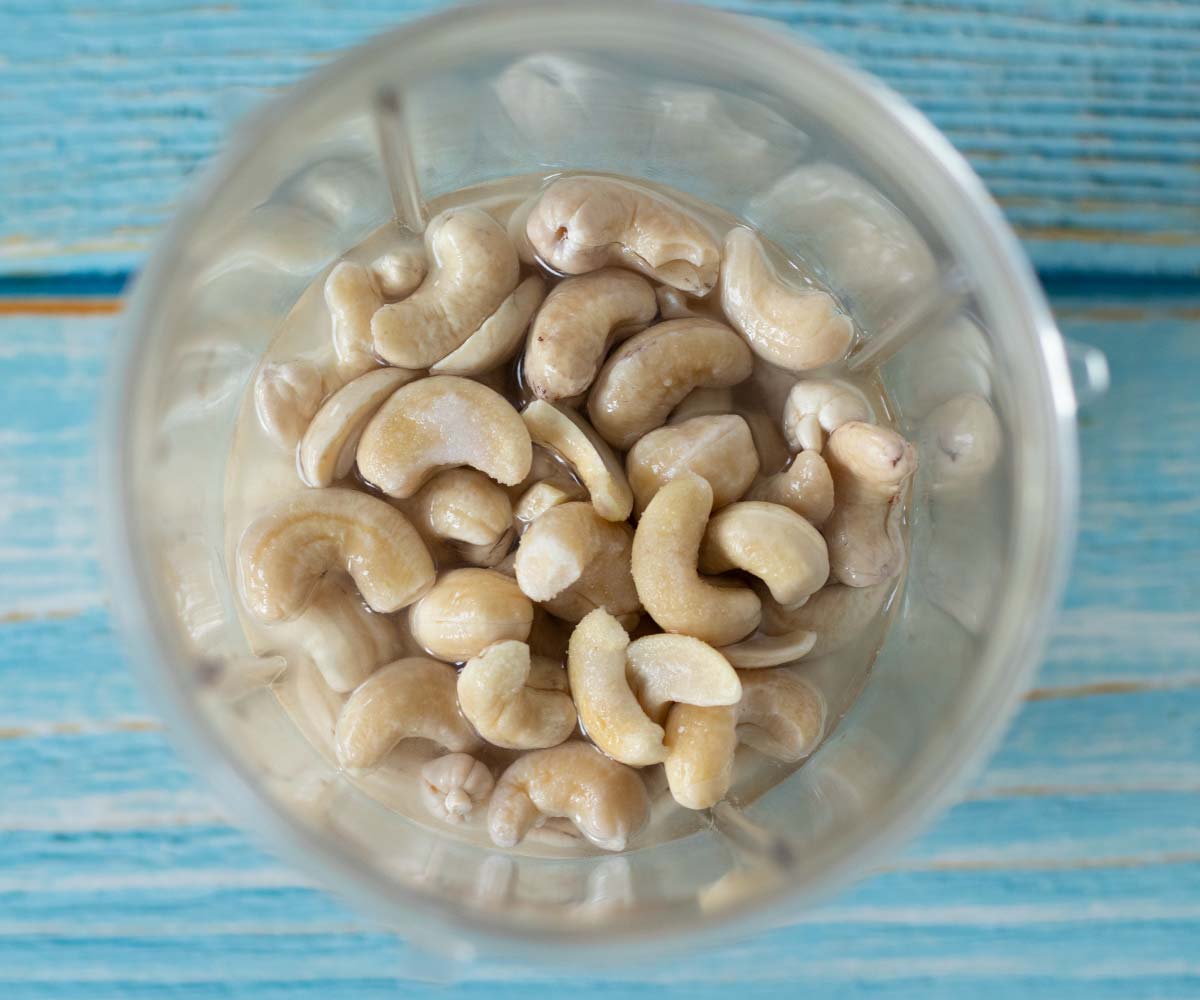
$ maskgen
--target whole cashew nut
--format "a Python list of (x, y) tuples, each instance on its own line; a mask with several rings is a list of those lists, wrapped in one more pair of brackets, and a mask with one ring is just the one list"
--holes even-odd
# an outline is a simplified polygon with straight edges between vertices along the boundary
[(834, 483), (835, 507), (822, 529), (828, 545), (831, 574), (838, 582), (857, 587), (866, 587), (883, 582), (898, 573), (903, 556), (902, 546), (898, 545), (888, 524), (890, 510), (916, 470), (916, 452), (912, 445), (893, 430), (861, 422), (849, 422), (830, 434), (824, 453)]
[(396, 389), (418, 377), (417, 373), (390, 368), (375, 368), (353, 379), (327, 399), (314, 416), (303, 436), (299, 448), (299, 466), (302, 478), (308, 486), (325, 487), (349, 475), (354, 466), (357, 447), (366, 424), (383, 403)]
[(724, 798), (730, 787), (737, 746), (737, 705), (702, 707), (677, 703), (671, 708), (666, 721), (664, 741), (667, 751), (664, 767), (669, 789), (676, 802), (685, 808), (696, 810), (707, 809)]
[(986, 400), (975, 394), (965, 393), (954, 396), (932, 410), (922, 422), (919, 439), (921, 454), (931, 456), (931, 477), (933, 489), (942, 492), (973, 486), (990, 472), (1002, 451), (1003, 433), (995, 412)]
[(730, 387), (748, 378), (753, 370), (752, 356), (744, 341), (725, 325), (714, 321), (689, 319), (659, 323), (623, 343), (608, 358), (596, 380), (587, 403), (593, 426), (605, 440), (618, 449), (626, 449), (644, 434), (664, 424), (672, 410), (695, 388)]
[(761, 614), (761, 601), (747, 586), (727, 585), (701, 577), (697, 570), (698, 555), (712, 505), (713, 491), (704, 478), (686, 475), (665, 484), (646, 508), (636, 530), (632, 552), (632, 572), (639, 597), (646, 609), (663, 630), (691, 635), (717, 647), (737, 642), (758, 627)]
[(876, 420), (873, 409), (862, 391), (848, 382), (834, 379), (806, 379), (797, 382), (787, 397), (783, 417), (784, 432), (791, 447), (797, 450), (812, 450), (820, 453), (826, 436), (849, 421), (872, 423)]
[(563, 280), (548, 295), (534, 322), (524, 356), (523, 376), (536, 398), (552, 401), (576, 396), (586, 391), (595, 378), (609, 345), (646, 328), (655, 319), (657, 304), (652, 287), (643, 277), (618, 268), (606, 268)]
[(747, 499), (783, 505), (801, 515), (818, 528), (822, 527), (834, 509), (834, 483), (825, 459), (817, 451), (803, 451), (796, 455), (786, 470), (765, 478), (752, 486)]
[(785, 668), (741, 674), (743, 693), (738, 706), (738, 740), (767, 756), (786, 762), (795, 762), (811, 754), (824, 734), (826, 711), (825, 699), (817, 689)]
[(342, 261), (331, 270), (324, 284), (324, 299), (332, 320), (332, 341), (336, 357), (339, 376), (348, 381), (379, 367), (381, 362), (375, 353), (371, 330), (371, 319), (384, 302), (378, 279), (370, 269), (352, 261)]
[(305, 360), (298, 359), (280, 364), (264, 364), (256, 376), (254, 392), (256, 414), (263, 429), (276, 444), (287, 450), (294, 449), (325, 396), (324, 376), (315, 365)]
[(829, 563), (826, 543), (818, 530), (800, 515), (784, 506), (758, 501), (746, 501), (731, 505), (713, 515), (709, 521), (700, 550), (699, 567), (704, 573), (717, 574), (738, 568), (759, 578), (766, 584), (775, 600), (784, 606), (797, 604), (822, 587), (829, 577)]
[(488, 814), (489, 833), (495, 845), (513, 848), (529, 831), (550, 816), (569, 819), (590, 842), (604, 850), (621, 851), (645, 825), (649, 816), (649, 798), (637, 772), (611, 759), (583, 741), (569, 741), (555, 747), (523, 755), (503, 773), (493, 793)]
[[(428, 269), (428, 262), (422, 246), (410, 246), (387, 252), (372, 261), (371, 270), (384, 297), (395, 301), (407, 297), (422, 284)], [(370, 319), (368, 315), (366, 329), (366, 344), (371, 345), (369, 329)]]
[(721, 415), (699, 416), (651, 431), (637, 441), (626, 455), (626, 473), (633, 492), (636, 511), (640, 514), (663, 485), (683, 475), (694, 474), (706, 480), (712, 489), (714, 508), (720, 508), (740, 498), (750, 486), (759, 470), (759, 461), (750, 430), (745, 420), (738, 415), (726, 413)]
[(566, 672), (556, 662), (531, 658), (529, 646), (522, 642), (508, 640), (495, 643), (467, 662), (459, 673), (457, 685), (460, 708), (479, 734), (491, 744), (504, 748), (524, 750), (545, 748), (560, 744), (570, 736), (576, 725), (576, 709), (569, 692)]
[(430, 813), (445, 822), (460, 823), (467, 819), (475, 809), (488, 801), (495, 783), (491, 772), (485, 764), (466, 753), (452, 753), (434, 759), (423, 765), (420, 776), (422, 797)]
[(870, 624), (878, 619), (896, 589), (894, 579), (863, 588), (832, 584), (815, 593), (802, 607), (786, 609), (769, 601), (765, 603), (762, 627), (764, 633), (782, 637), (816, 633), (816, 639), (808, 656), (813, 659), (840, 651), (860, 636)]
[(349, 489), (331, 488), (300, 493), (276, 504), (247, 528), (239, 541), (236, 558), (240, 591), (246, 607), (260, 620), (270, 622), (292, 619), (307, 607), (318, 580), (329, 570), (343, 569), (351, 575), (370, 608), (386, 614), (407, 606), (427, 590), (434, 580), (434, 564), (418, 533), (401, 513), (378, 498)]
[(511, 502), (506, 491), (486, 475), (473, 468), (451, 468), (436, 474), (414, 496), (408, 506), (409, 513), (418, 529), (434, 538), (476, 546), (492, 547), (510, 530), (513, 515)]
[(434, 261), (434, 268), (417, 290), (400, 302), (382, 306), (372, 315), (371, 328), (375, 351), (390, 364), (409, 369), (426, 369), (460, 347), (504, 302), (518, 284), (520, 267), (517, 254), (504, 228), (484, 212), (474, 209), (451, 209), (430, 222), (426, 232), (427, 255)]
[(400, 660), (376, 671), (352, 693), (339, 714), (335, 734), (336, 756), (341, 767), (358, 770), (374, 767), (405, 738), (429, 739), (454, 752), (472, 751), (480, 741), (458, 709), (454, 667), (418, 656)]
[(409, 610), (409, 625), (413, 638), (434, 657), (450, 662), (463, 662), (476, 656), (493, 643), (508, 639), (524, 641), (528, 638), (533, 618), (533, 606), (511, 577), (489, 569), (463, 568), (444, 573), (429, 592)]
[(533, 317), (546, 296), (545, 282), (535, 274), (523, 280), (492, 315), (456, 349), (430, 367), (431, 374), (474, 375), (493, 370), (515, 357), (525, 340), (525, 334)]
[(587, 489), (596, 512), (610, 521), (623, 521), (630, 516), (633, 505), (633, 495), (620, 461), (604, 441), (580, 418), (572, 412), (541, 400), (534, 400), (526, 406), (521, 415), (532, 441), (555, 452), (571, 467)]
[(521, 538), (514, 566), (518, 583), (523, 593), (553, 614), (570, 621), (577, 621), (596, 608), (602, 608), (619, 617), (640, 611), (640, 603), (630, 570), (633, 533), (628, 524), (610, 522), (600, 517), (590, 503), (572, 502), (552, 508), (532, 522)]
[(432, 376), (402, 386), (379, 409), (363, 431), (357, 451), (358, 468), (366, 481), (397, 499), (411, 497), (437, 470), (458, 466), (472, 466), (507, 486), (521, 482), (529, 472), (533, 449), (524, 422), (504, 397), (478, 382), (455, 376)]
[(849, 318), (840, 311), (834, 299), (826, 292), (785, 282), (770, 264), (758, 236), (744, 226), (730, 230), (725, 239), (721, 272), (721, 293), (723, 309), (730, 322), (744, 337), (758, 356), (769, 362), (792, 371), (804, 371), (832, 363), (847, 354), (853, 337), (853, 327)]
[(578, 176), (559, 179), (548, 187), (529, 215), (525, 230), (535, 251), (551, 268), (565, 274), (583, 274), (611, 264), (632, 268), (662, 283), (696, 295), (705, 296), (717, 283), (721, 252), (709, 229), (678, 205), (643, 187), (602, 177)]

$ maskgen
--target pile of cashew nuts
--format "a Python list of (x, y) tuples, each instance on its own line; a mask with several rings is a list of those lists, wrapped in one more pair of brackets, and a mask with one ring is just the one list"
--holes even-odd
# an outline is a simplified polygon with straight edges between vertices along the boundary
[[(337, 370), (322, 372), (307, 362), (263, 366), (254, 390), (262, 426), (296, 453), (301, 485), (247, 526), (235, 552), (239, 591), (247, 612), (263, 623), (306, 623), (307, 652), (341, 704), (333, 736), (338, 764), (350, 773), (376, 768), (403, 739), (429, 739), (448, 752), (424, 765), (422, 780), (430, 809), (450, 822), (484, 810), (491, 839), (509, 848), (550, 818), (565, 818), (599, 849), (622, 851), (647, 822), (650, 801), (640, 770), (663, 764), (670, 793), (685, 809), (706, 809), (726, 796), (739, 743), (784, 762), (804, 759), (825, 734), (825, 700), (791, 665), (845, 648), (879, 613), (904, 565), (896, 511), (917, 463), (912, 445), (877, 422), (865, 395), (845, 381), (801, 374), (839, 361), (851, 347), (854, 327), (829, 293), (785, 279), (752, 229), (735, 227), (719, 242), (701, 221), (659, 192), (603, 176), (569, 176), (547, 185), (507, 228), (477, 208), (450, 209), (429, 222), (423, 248), (404, 247), (367, 265), (339, 262), (325, 281)], [(765, 365), (791, 379), (781, 426), (762, 428), (734, 410), (732, 389)], [(517, 752), (497, 777), (487, 762), (491, 747)]]

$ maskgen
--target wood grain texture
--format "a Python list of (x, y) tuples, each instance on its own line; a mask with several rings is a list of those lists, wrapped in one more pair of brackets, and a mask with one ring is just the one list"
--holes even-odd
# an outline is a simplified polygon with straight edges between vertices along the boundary
[(873, 877), (786, 928), (689, 957), (611, 972), (545, 971), (486, 962), (463, 967), (423, 956), (359, 918), (234, 830), (181, 762), (127, 672), (112, 627), (95, 555), (94, 411), (114, 318), (0, 309), (0, 690), (0, 994), (6, 999), (163, 997), (266, 1000), (274, 998), (525, 997), (533, 992), (659, 997), (776, 996), (1055, 998), (1195, 997), (1200, 991), (1200, 762), (1200, 502), (1200, 414), (1191, 383), (1200, 351), (1194, 332), (1200, 299), (1107, 299), (1092, 293), (1057, 300), (1064, 331), (1103, 348), (1113, 365), (1113, 391), (1085, 418), (1080, 546), (1063, 616), (1035, 689), (988, 769), (938, 825)]
[[(1041, 269), (1200, 275), (1200, 121), (1194, 96), (1200, 84), (1200, 8), (1191, 2), (990, 0), (944, 0), (940, 2), (719, 0), (717, 6), (782, 22), (878, 75), (926, 111), (972, 162), (1001, 203)], [(12, 0), (0, 4), (0, 184), (6, 203), (0, 215), (0, 274), (134, 270), (190, 174), (217, 149), (229, 118), (384, 27), (444, 5), (436, 0), (345, 0), (337, 4), (250, 0), (214, 5), (179, 2), (48, 0), (33, 4)]]

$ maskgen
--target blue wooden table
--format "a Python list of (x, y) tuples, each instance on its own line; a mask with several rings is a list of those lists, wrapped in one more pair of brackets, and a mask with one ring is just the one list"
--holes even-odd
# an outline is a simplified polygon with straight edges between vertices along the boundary
[(990, 767), (937, 826), (885, 869), (791, 927), (707, 953), (596, 979), (485, 964), (446, 971), (354, 914), (233, 829), (176, 756), (129, 674), (115, 639), (97, 558), (95, 410), (122, 288), (192, 171), (214, 150), (230, 115), (254, 97), (281, 87), (366, 35), (437, 3), (133, 0), (0, 1), (0, 915), (0, 998), (351, 998), (439, 996), (519, 997), (543, 990), (572, 995), (715, 996), (736, 983), (739, 996), (1103, 997), (1200, 997), (1200, 273), (1200, 7), (1195, 2), (930, 0), (924, 3), (730, 2), (723, 6), (782, 19), (883, 77), (929, 113), (971, 159), (1005, 208), (1042, 273), (1064, 332), (1104, 349), (1113, 369), (1113, 390), (1084, 416), (1082, 536), (1064, 611), (1036, 686)]

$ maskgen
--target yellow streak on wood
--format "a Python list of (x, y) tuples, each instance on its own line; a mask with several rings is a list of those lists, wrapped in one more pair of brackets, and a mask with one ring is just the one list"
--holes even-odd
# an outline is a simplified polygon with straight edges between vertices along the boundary
[(118, 313), (123, 305), (119, 298), (96, 297), (89, 298), (0, 298), (0, 315), (105, 315)]

